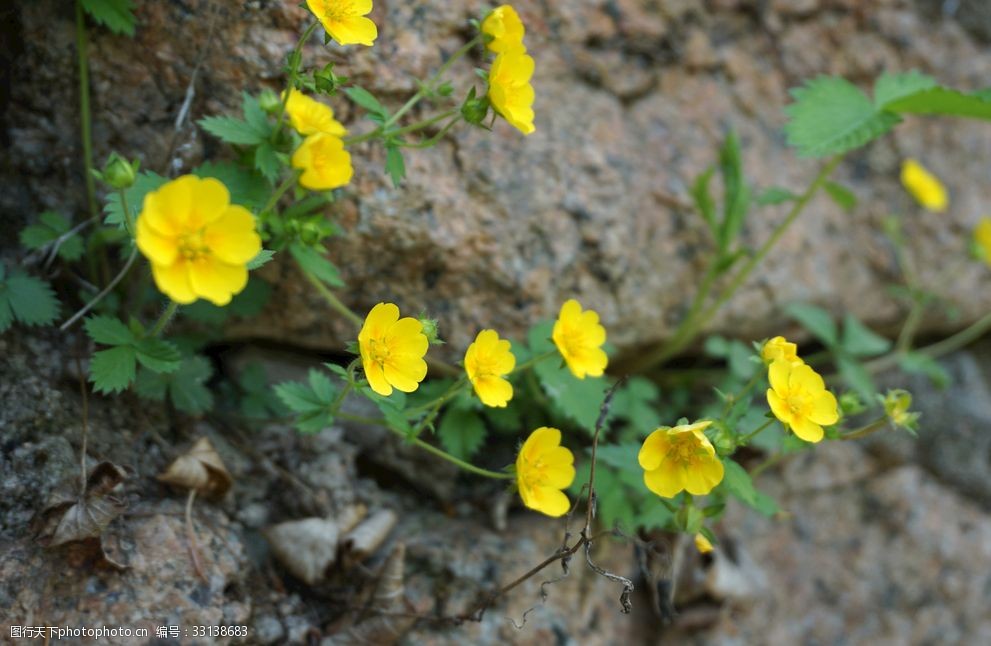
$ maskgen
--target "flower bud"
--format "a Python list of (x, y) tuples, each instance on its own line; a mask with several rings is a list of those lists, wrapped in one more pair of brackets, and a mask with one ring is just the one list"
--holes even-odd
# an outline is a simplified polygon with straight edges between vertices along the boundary
[(480, 125), (487, 117), (490, 105), (487, 97), (476, 98), (474, 86), (461, 106), (461, 112), (462, 116), (467, 123), (474, 125)]
[(266, 89), (259, 95), (258, 100), (260, 106), (267, 114), (277, 114), (282, 108), (282, 102), (278, 95), (270, 89)]
[(349, 78), (337, 76), (333, 71), (334, 67), (334, 63), (329, 63), (320, 70), (313, 73), (315, 91), (329, 95), (335, 94), (340, 86), (347, 82)]
[(425, 313), (421, 313), (418, 319), (422, 326), (422, 332), (427, 338), (431, 345), (441, 345), (445, 342), (439, 338), (438, 325), (438, 320), (427, 317)]
[(884, 397), (879, 397), (887, 416), (894, 426), (904, 428), (911, 431), (915, 431), (920, 414), (910, 411), (912, 403), (912, 395), (907, 391), (900, 389), (889, 390)]
[(140, 163), (137, 159), (132, 163), (121, 157), (116, 152), (112, 152), (99, 176), (101, 180), (110, 186), (116, 189), (124, 189), (128, 188), (134, 184)]
[(713, 445), (719, 455), (730, 455), (736, 447), (736, 440), (732, 434), (726, 428), (720, 427), (710, 438)]

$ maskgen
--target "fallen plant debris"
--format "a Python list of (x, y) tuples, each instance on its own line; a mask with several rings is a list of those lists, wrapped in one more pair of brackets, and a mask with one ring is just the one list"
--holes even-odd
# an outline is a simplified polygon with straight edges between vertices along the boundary
[(366, 512), (364, 505), (356, 505), (347, 509), (336, 518), (320, 518), (314, 517), (280, 523), (266, 529), (263, 533), (269, 543), (276, 558), (292, 575), (311, 586), (325, 580), (328, 569), (336, 563), (342, 536), (349, 532), (364, 516)]
[(163, 473), (158, 476), (158, 480), (181, 488), (194, 490), (201, 495), (221, 497), (230, 489), (233, 479), (208, 437), (203, 437), (198, 439), (188, 451), (174, 460)]

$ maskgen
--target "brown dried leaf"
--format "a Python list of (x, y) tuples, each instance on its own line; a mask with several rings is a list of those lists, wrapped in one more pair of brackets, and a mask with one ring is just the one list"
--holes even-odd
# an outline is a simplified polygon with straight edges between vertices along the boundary
[(158, 477), (160, 481), (187, 489), (195, 489), (199, 494), (221, 496), (229, 490), (233, 480), (222, 460), (207, 437), (203, 437), (195, 442), (191, 449), (179, 457)]
[(110, 522), (123, 512), (127, 506), (126, 500), (121, 496), (123, 482), (128, 477), (124, 469), (109, 462), (101, 462), (90, 471), (84, 496), (67, 494), (63, 491), (55, 492), (40, 514), (42, 527), (37, 537), (47, 546), (51, 547), (100, 536)]

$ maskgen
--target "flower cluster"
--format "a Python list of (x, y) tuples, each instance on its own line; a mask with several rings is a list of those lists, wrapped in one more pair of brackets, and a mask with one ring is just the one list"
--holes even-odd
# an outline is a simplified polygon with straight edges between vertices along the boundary
[(136, 246), (151, 263), (153, 278), (158, 289), (178, 304), (188, 304), (202, 298), (223, 307), (246, 286), (248, 277), (247, 263), (261, 251), (261, 243), (252, 214), (244, 207), (230, 204), (230, 192), (219, 180), (186, 175), (165, 184), (145, 197), (136, 225)]
[(330, 107), (294, 89), (284, 96), (286, 114), (292, 127), (305, 138), (293, 154), (291, 160), (292, 166), (301, 171), (298, 183), (305, 188), (317, 191), (329, 190), (347, 185), (353, 176), (353, 171), (350, 154), (345, 149), (342, 137), (347, 133), (345, 127), (336, 120)]
[(528, 55), (523, 40), (525, 29), (516, 11), (509, 5), (502, 5), (491, 12), (482, 22), (481, 31), (487, 39), (486, 45), (489, 50), (497, 54), (489, 74), (488, 97), (493, 107), (506, 121), (526, 135), (535, 131), (533, 105), (535, 94), (530, 81), (534, 71), (534, 59)]

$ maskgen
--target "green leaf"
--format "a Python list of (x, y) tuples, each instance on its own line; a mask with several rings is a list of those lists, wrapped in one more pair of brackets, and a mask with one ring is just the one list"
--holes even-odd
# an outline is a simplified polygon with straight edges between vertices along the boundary
[(332, 287), (344, 287), (345, 283), (340, 277), (337, 267), (328, 259), (314, 248), (298, 243), (292, 243), (289, 248), (290, 253), (304, 271), (312, 274)]
[[(54, 242), (71, 230), (71, 223), (66, 217), (55, 211), (45, 211), (39, 217), (40, 222), (24, 228), (20, 233), (20, 243), (26, 248), (32, 250), (38, 250)], [(58, 249), (58, 255), (65, 260), (71, 262), (79, 259), (84, 254), (84, 248), (81, 238), (77, 235), (71, 235), (61, 240)]]
[(836, 204), (842, 209), (847, 212), (851, 212), (856, 207), (857, 201), (856, 195), (846, 187), (832, 181), (827, 181), (824, 185), (825, 191)]
[(270, 190), (262, 176), (235, 163), (234, 162), (205, 162), (191, 172), (201, 178), (212, 177), (217, 179), (225, 185), (230, 193), (231, 203), (244, 206), (250, 209), (257, 210), (264, 206), (268, 199)]
[(634, 531), (639, 525), (636, 503), (639, 497), (632, 494), (622, 479), (622, 475), (609, 468), (596, 469), (596, 479), (595, 486), (597, 501), (598, 518), (603, 527), (612, 528), (618, 526), (627, 531)]
[(137, 360), (146, 368), (157, 373), (172, 373), (179, 369), (182, 358), (178, 348), (171, 343), (154, 337), (147, 337), (138, 341), (134, 346)]
[(951, 383), (952, 378), (949, 372), (937, 361), (928, 355), (918, 352), (910, 352), (903, 355), (899, 358), (899, 367), (907, 373), (924, 375), (930, 379), (935, 386), (942, 389), (947, 387)]
[(816, 306), (796, 303), (785, 306), (785, 312), (828, 346), (835, 346), (838, 341), (838, 334), (836, 325), (830, 313), (825, 310)]
[(769, 187), (762, 192), (756, 199), (756, 204), (761, 206), (781, 204), (799, 199), (799, 196), (786, 189), (779, 187)]
[(651, 381), (642, 377), (634, 377), (627, 380), (615, 393), (611, 402), (611, 414), (627, 420), (641, 435), (653, 431), (658, 425), (660, 421), (660, 415), (654, 406), (660, 394), (656, 385)]
[(255, 151), (254, 162), (254, 166), (270, 183), (274, 184), (278, 179), (281, 168), (281, 164), (275, 150), (269, 142), (266, 141), (258, 145)]
[(437, 432), (442, 445), (452, 455), (460, 459), (470, 459), (482, 445), (486, 436), (486, 427), (481, 417), (475, 412), (458, 408), (449, 408), (442, 418)]
[(401, 150), (398, 146), (388, 145), (386, 149), (385, 171), (390, 177), (395, 188), (399, 188), (406, 175), (406, 168)]
[(803, 87), (790, 90), (795, 102), (784, 108), (789, 120), (785, 130), (788, 143), (798, 149), (799, 155), (806, 157), (821, 157), (843, 153), (860, 147), (886, 133), (901, 120), (899, 116), (887, 111), (879, 111), (863, 92), (846, 80), (836, 77), (821, 76), (807, 82)]
[(314, 394), (320, 401), (332, 403), (336, 397), (337, 391), (331, 380), (326, 374), (319, 370), (311, 369), (308, 374), (308, 381), (311, 389)]
[[(138, 174), (134, 184), (125, 191), (127, 204), (132, 216), (136, 220), (142, 211), (144, 199), (147, 194), (159, 188), (169, 180), (167, 178), (152, 172), (145, 171)], [(123, 228), (125, 221), (123, 209), (118, 191), (108, 195), (104, 210), (105, 216), (104, 223), (108, 225), (116, 225)]]
[(847, 314), (844, 319), (841, 347), (850, 354), (856, 357), (866, 357), (879, 355), (888, 351), (891, 347), (891, 341), (873, 332), (851, 314)]
[(696, 178), (691, 187), (690, 192), (697, 210), (708, 226), (714, 237), (718, 238), (718, 228), (716, 220), (716, 207), (710, 191), (710, 183), (715, 171), (714, 167), (710, 167)]
[[(0, 309), (10, 311), (15, 319), (25, 325), (32, 326), (49, 324), (58, 316), (59, 308), (58, 300), (47, 282), (15, 270), (6, 279), (0, 282)], [(0, 324), (4, 319), (8, 321), (7, 326), (0, 325), (0, 332), (9, 326), (9, 315), (0, 313)]]
[(232, 315), (243, 317), (250, 317), (257, 316), (264, 308), (270, 297), (272, 289), (271, 285), (265, 281), (255, 276), (251, 276), (244, 290), (234, 296), (230, 304), (225, 309)]
[(743, 467), (733, 460), (727, 459), (724, 463), (724, 477), (720, 486), (743, 503), (755, 509), (765, 516), (772, 516), (779, 510), (774, 500), (757, 490), (750, 475)]
[(254, 258), (247, 263), (247, 269), (251, 271), (259, 268), (271, 261), (275, 254), (275, 251), (271, 250), (262, 249)]
[[(598, 447), (596, 451), (596, 460), (619, 470), (626, 470), (635, 469), (638, 473), (642, 473), (638, 460), (638, 456), (641, 444), (637, 442), (628, 442), (617, 444), (603, 444)], [(590, 456), (591, 449), (586, 449)]]
[(918, 92), (887, 103), (883, 108), (892, 112), (913, 114), (955, 116), (991, 120), (991, 99), (983, 94), (967, 94), (941, 87), (936, 87)]
[(257, 145), (265, 142), (268, 135), (267, 129), (261, 129), (245, 121), (234, 117), (222, 116), (214, 116), (201, 119), (197, 123), (207, 132), (228, 143), (242, 145)]
[(345, 94), (358, 105), (370, 113), (378, 115), (383, 118), (387, 118), (389, 114), (387, 109), (369, 92), (360, 86), (354, 86), (344, 90)]
[(877, 392), (876, 386), (870, 374), (861, 363), (850, 357), (840, 355), (837, 359), (837, 363), (840, 375), (846, 383), (862, 397), (866, 401), (873, 401)]
[(134, 35), (136, 21), (131, 0), (81, 0), (82, 7), (90, 17), (110, 30), (115, 33), (130, 36)]
[(484, 407), (483, 412), (484, 417), (498, 433), (517, 435), (522, 432), (524, 424), (520, 406), (510, 404), (509, 406), (500, 408), (488, 407)]
[(739, 141), (736, 133), (732, 131), (728, 134), (720, 152), (720, 167), (724, 188), (723, 220), (719, 232), (719, 246), (722, 251), (727, 251), (738, 235), (749, 207), (750, 199), (750, 190), (746, 183), (743, 175)]
[(115, 317), (105, 316), (95, 316), (84, 320), (84, 327), (88, 335), (94, 342), (108, 346), (131, 345), (136, 341), (134, 334), (128, 326)]
[(190, 414), (200, 414), (212, 408), (213, 404), (213, 398), (211, 392), (206, 388), (205, 383), (212, 374), (212, 367), (209, 361), (204, 357), (197, 355), (183, 360), (178, 370), (170, 375), (169, 386), (169, 396), (177, 409)]
[[(534, 366), (534, 370), (543, 389), (554, 405), (555, 410), (576, 422), (588, 432), (592, 433), (605, 395), (606, 383), (603, 378), (593, 378), (577, 379), (556, 357), (539, 362)], [(554, 323), (548, 321), (536, 325), (529, 330), (528, 339), (532, 351), (537, 355), (554, 349), (553, 343), (549, 340)]]
[(110, 349), (95, 352), (91, 358), (89, 368), (90, 380), (94, 385), (94, 390), (99, 393), (112, 393), (124, 391), (135, 377), (136, 352), (131, 345), (121, 345)]
[(168, 375), (161, 374), (142, 368), (137, 373), (134, 385), (135, 392), (142, 398), (157, 401), (164, 401), (167, 395), (170, 378)]
[(931, 77), (915, 70), (908, 72), (894, 74), (884, 73), (876, 81), (874, 87), (874, 104), (877, 109), (885, 109), (888, 104), (894, 101), (937, 86), (937, 82)]
[[(2, 292), (2, 288), (0, 288), (0, 333), (5, 332), (12, 325), (14, 318), (13, 312), (8, 299), (4, 295)], [(0, 270), (2, 270), (2, 265), (0, 265)]]
[(242, 112), (247, 123), (253, 128), (258, 131), (265, 131), (271, 134), (271, 126), (267, 114), (261, 106), (257, 98), (246, 92), (242, 92)]

